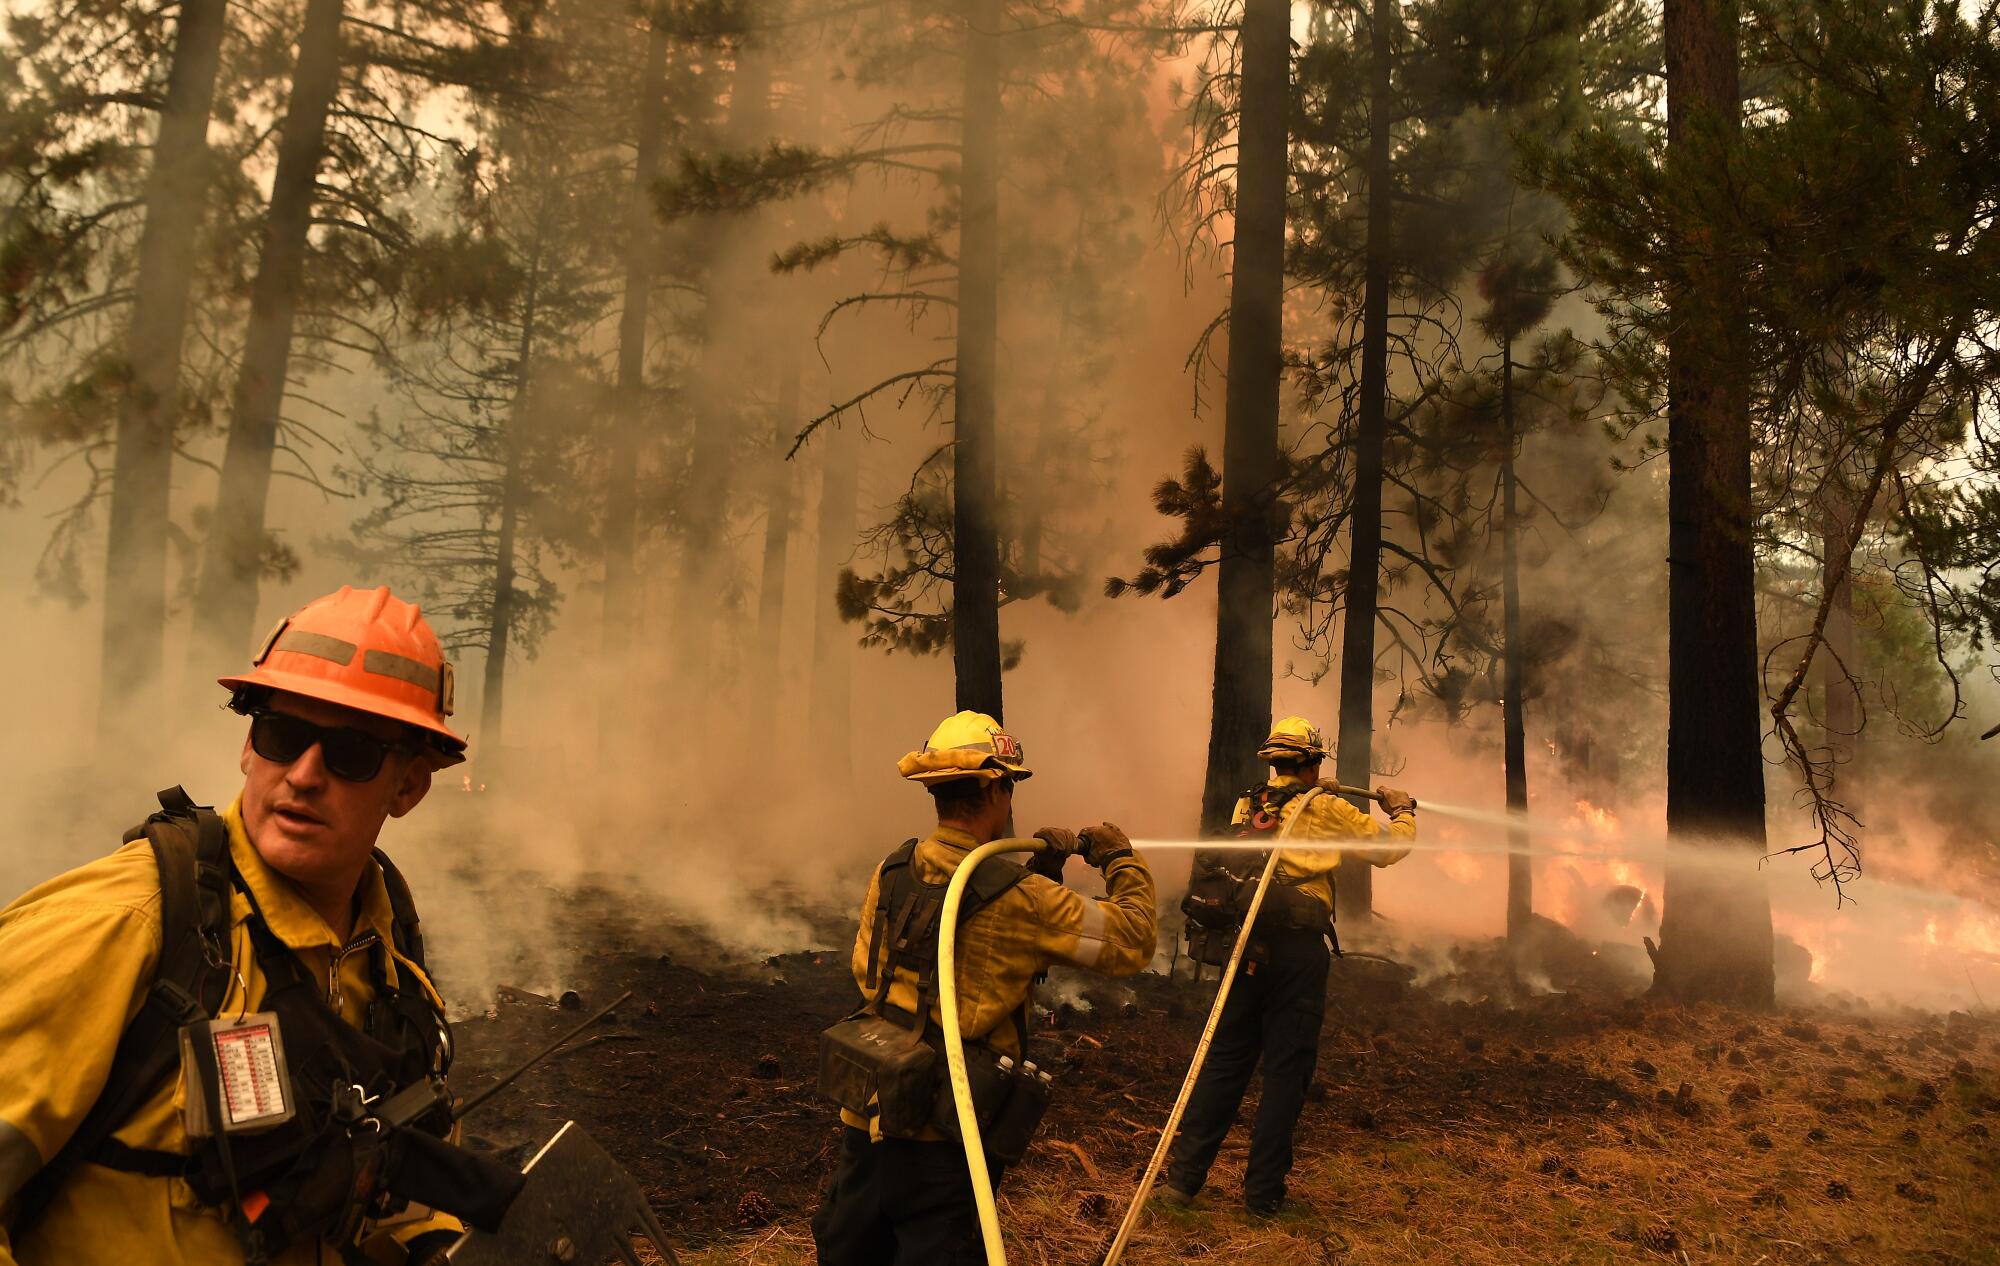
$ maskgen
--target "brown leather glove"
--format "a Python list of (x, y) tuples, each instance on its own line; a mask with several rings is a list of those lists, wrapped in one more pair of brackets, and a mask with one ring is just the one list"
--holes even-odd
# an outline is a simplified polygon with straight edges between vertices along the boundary
[(1087, 864), (1101, 871), (1111, 862), (1119, 857), (1132, 855), (1133, 849), (1128, 836), (1115, 824), (1104, 822), (1097, 826), (1086, 828), (1077, 835)]
[(1379, 784), (1374, 790), (1383, 810), (1393, 818), (1405, 814), (1414, 814), (1417, 808), (1417, 800), (1407, 792)]
[(1028, 870), (1060, 883), (1063, 870), (1068, 858), (1080, 852), (1080, 842), (1075, 832), (1060, 827), (1044, 827), (1034, 832), (1034, 838), (1043, 841), (1046, 847), (1032, 855), (1027, 864)]

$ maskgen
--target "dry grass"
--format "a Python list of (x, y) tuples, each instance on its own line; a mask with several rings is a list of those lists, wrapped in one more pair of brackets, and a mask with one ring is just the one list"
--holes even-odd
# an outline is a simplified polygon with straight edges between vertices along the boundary
[[(1535, 1032), (1514, 1013), (1471, 1009), (1440, 1025), (1369, 1014), (1360, 1028), (1330, 1023), (1320, 1071), (1326, 1094), (1306, 1112), (1291, 1191), (1312, 1213), (1259, 1223), (1238, 1208), (1245, 1137), (1234, 1133), (1195, 1212), (1149, 1211), (1124, 1260), (1136, 1266), (1202, 1261), (1278, 1266), (1521, 1266), (1525, 1263), (1923, 1263), (1929, 1266), (2000, 1263), (2000, 1157), (1991, 1134), (2000, 1127), (2000, 1027), (1974, 1020), (1749, 1017), (1717, 1010), (1624, 1006)], [(1011, 1261), (1032, 1266), (1077, 1266), (1095, 1260), (1116, 1224), (1151, 1141), (1142, 1126), (1160, 1121), (1171, 1084), (1101, 1101), (1094, 1122), (1068, 1114), (1058, 1146), (1042, 1146), (1006, 1183), (1001, 1202)], [(812, 1262), (811, 1240), (796, 1223), (721, 1242), (683, 1258), (693, 1266)]]

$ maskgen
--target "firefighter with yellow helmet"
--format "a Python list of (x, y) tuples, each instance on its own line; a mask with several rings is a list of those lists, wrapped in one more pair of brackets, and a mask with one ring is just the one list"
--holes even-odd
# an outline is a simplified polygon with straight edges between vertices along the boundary
[[(1408, 846), (1338, 851), (1310, 847), (1313, 842), (1378, 838), (1407, 841), (1416, 837), (1415, 798), (1393, 788), (1377, 787), (1376, 795), (1390, 819), (1385, 826), (1320, 784), (1321, 764), (1330, 753), (1316, 725), (1295, 715), (1278, 722), (1257, 754), (1272, 767), (1272, 777), (1237, 801), (1231, 833), (1241, 841), (1286, 839), (1295, 846), (1282, 847), (1241, 966), (1189, 1103), (1159, 1197), (1165, 1204), (1192, 1205), (1231, 1125), (1253, 1072), (1262, 1060), (1263, 1084), (1244, 1180), (1244, 1208), (1255, 1216), (1274, 1216), (1284, 1205), (1292, 1159), (1292, 1137), (1314, 1071), (1327, 990), (1335, 883), (1342, 866), (1388, 866), (1408, 856)], [(1217, 850), (1197, 854), (1183, 911), (1189, 916), (1190, 951), (1201, 961), (1226, 963), (1263, 863), (1255, 852)]]
[[(930, 835), (896, 849), (874, 870), (862, 905), (852, 964), (864, 1007), (822, 1035), (820, 1088), (840, 1109), (844, 1128), (840, 1154), (811, 1223), (821, 1266), (937, 1266), (985, 1261), (974, 1198), (941, 1049), (936, 971), (940, 912), (944, 890), (967, 853), (1011, 830), (1015, 785), (1032, 776), (1020, 742), (986, 714), (964, 711), (944, 720), (921, 749), (902, 757), (898, 771), (933, 794), (937, 823)], [(957, 994), (974, 1104), (994, 1181), (1024, 1150), (1049, 1094), (1047, 1075), (1036, 1070), (1026, 1044), (1032, 982), (1056, 962), (1114, 977), (1137, 973), (1151, 961), (1156, 947), (1155, 891), (1151, 874), (1123, 832), (1109, 822), (1077, 832), (1048, 827), (1034, 833), (1048, 846), (1030, 866), (989, 858), (969, 880), (957, 930)], [(1106, 897), (1086, 899), (1060, 883), (1061, 865), (1074, 854), (1103, 873)]]
[(386, 819), (407, 815), (426, 795), (434, 771), (462, 760), (466, 742), (449, 727), (453, 672), (421, 611), (383, 589), (344, 589), (305, 605), (274, 630), (248, 672), (219, 679), (247, 724), (240, 795), (219, 813), (197, 806), (176, 788), (118, 852), (47, 881), (0, 911), (0, 1043), (7, 1065), (0, 1087), (0, 1266), (116, 1262), (156, 1266), (434, 1261), (459, 1235), (459, 1221), (395, 1195), (375, 1180), (447, 1145), (448, 1105), (412, 1117), (420, 1143), (383, 1128), (375, 1107), (401, 1089), (438, 1090), (451, 1053), (441, 1002), (424, 968), (421, 938), (407, 886), (375, 844)]

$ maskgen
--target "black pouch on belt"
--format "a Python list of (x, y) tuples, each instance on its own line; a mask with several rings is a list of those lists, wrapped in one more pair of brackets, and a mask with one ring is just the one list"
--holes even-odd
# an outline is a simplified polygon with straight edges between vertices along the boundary
[[(990, 1049), (970, 1046), (966, 1053), (968, 1078), (984, 1151), (1004, 1164), (1016, 1164), (1025, 1154), (1052, 1099), (1051, 1086), (1042, 1075), (1014, 1065), (1002, 1069)], [(931, 1125), (953, 1140), (962, 1140), (954, 1099), (948, 1083), (938, 1098)]]
[(1003, 1163), (1010, 1164), (1019, 1161), (1026, 1152), (1052, 1099), (1051, 1085), (1040, 1076), (1018, 1072), (1012, 1077), (1013, 1089), (989, 1126), (982, 1120), (982, 1139), (988, 1152)]
[(863, 1116), (878, 1115), (881, 1132), (887, 1137), (914, 1137), (928, 1124), (937, 1094), (940, 1066), (937, 1052), (924, 1040), (921, 1020), (915, 1026), (864, 1010), (821, 1032), (819, 1048), (819, 1095), (840, 1107)]
[(1220, 967), (1227, 964), (1236, 936), (1236, 931), (1204, 927), (1190, 923), (1186, 929), (1189, 957), (1201, 964)]
[[(1023, 1157), (1052, 1097), (1046, 1073), (1039, 1073), (1031, 1063), (1018, 1063), (982, 1042), (965, 1043), (966, 1076), (983, 1149), (1002, 1163), (1012, 1164)], [(946, 1068), (943, 1073), (930, 1124), (951, 1139), (962, 1140), (955, 1097)], [(1021, 1051), (1028, 1050), (1027, 1015), (1031, 1004), (1026, 998), (1012, 1016)]]

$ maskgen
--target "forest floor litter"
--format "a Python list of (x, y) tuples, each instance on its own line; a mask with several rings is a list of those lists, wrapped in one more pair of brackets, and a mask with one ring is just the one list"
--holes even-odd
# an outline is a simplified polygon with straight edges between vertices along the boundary
[[(1126, 1261), (1356, 1265), (1646, 1262), (1979, 1264), (2000, 1262), (2000, 1016), (1869, 1011), (1836, 1000), (1770, 1014), (1670, 1005), (1635, 995), (1630, 975), (1576, 945), (1549, 960), (1547, 985), (1517, 986), (1496, 946), (1463, 946), (1421, 979), (1383, 959), (1357, 956), (1335, 964), (1317, 1077), (1299, 1130), (1292, 1193), (1313, 1212), (1259, 1223), (1239, 1206), (1245, 1130), (1233, 1131), (1196, 1211), (1145, 1216)], [(473, 1093), (592, 1007), (629, 988), (633, 1003), (532, 1071), (466, 1123), (467, 1134), (521, 1157), (573, 1117), (635, 1173), (691, 1266), (811, 1263), (807, 1222), (838, 1142), (837, 1116), (815, 1096), (817, 1033), (857, 1005), (839, 917), (821, 917), (823, 948), (734, 965), (692, 930), (647, 926), (621, 897), (590, 890), (567, 898), (563, 930), (580, 954), (564, 991), (508, 989), (484, 1013), (457, 1024), (459, 1093)], [(1174, 981), (1153, 972), (1119, 983), (1059, 975), (1038, 994), (1035, 1058), (1056, 1074), (1057, 1097), (1030, 1156), (1006, 1177), (1000, 1201), (1012, 1262), (1068, 1266), (1092, 1262), (1118, 1222), (1188, 1063), (1215, 981), (1190, 981), (1185, 962)]]

